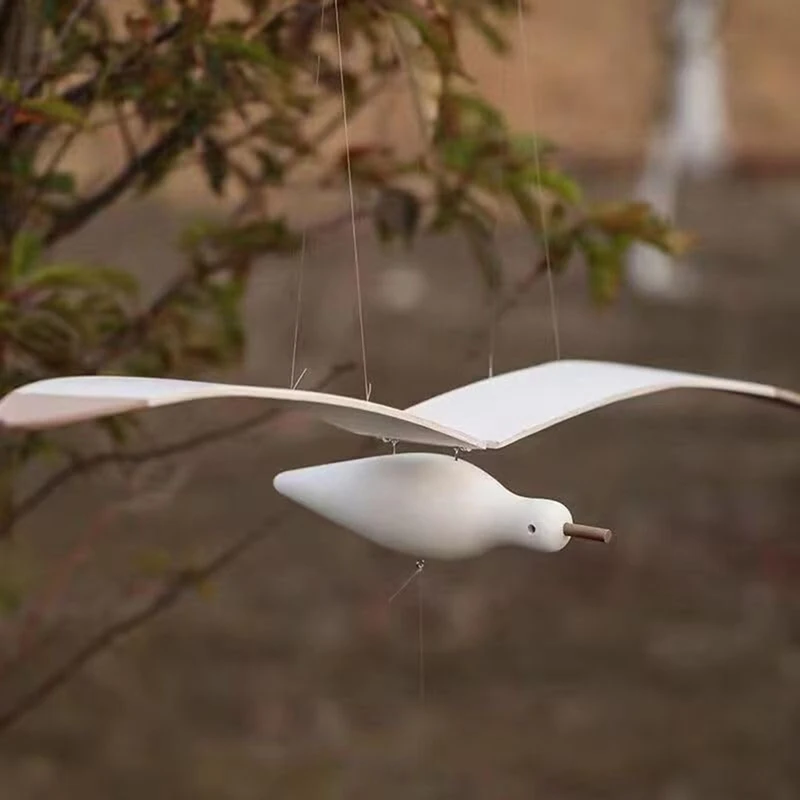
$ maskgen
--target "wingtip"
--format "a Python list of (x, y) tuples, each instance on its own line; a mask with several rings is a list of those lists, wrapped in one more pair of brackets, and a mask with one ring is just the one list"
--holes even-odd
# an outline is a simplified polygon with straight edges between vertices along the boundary
[(4, 429), (39, 430), (60, 427), (110, 416), (147, 407), (147, 402), (141, 399), (101, 398), (93, 398), (59, 395), (50, 395), (27, 392), (12, 392), (0, 401), (0, 425)]
[(774, 387), (774, 399), (779, 403), (800, 408), (800, 393), (779, 387)]

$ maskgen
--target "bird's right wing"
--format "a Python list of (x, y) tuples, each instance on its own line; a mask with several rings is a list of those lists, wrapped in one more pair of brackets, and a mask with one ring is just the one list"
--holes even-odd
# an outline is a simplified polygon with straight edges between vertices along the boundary
[(496, 376), (439, 395), (407, 409), (409, 413), (461, 432), (463, 436), (483, 440), (490, 449), (502, 448), (544, 429), (603, 406), (637, 397), (672, 389), (704, 389), (747, 395), (780, 403), (800, 409), (800, 394), (768, 385), (638, 366), (605, 362), (560, 360)]
[(356, 434), (384, 439), (455, 448), (480, 449), (484, 447), (482, 442), (405, 411), (356, 398), (313, 391), (158, 378), (97, 376), (76, 376), (42, 380), (18, 388), (0, 399), (0, 426), (33, 430), (51, 428), (128, 412), (204, 399), (242, 397), (266, 400), (279, 407), (301, 411), (334, 426)]

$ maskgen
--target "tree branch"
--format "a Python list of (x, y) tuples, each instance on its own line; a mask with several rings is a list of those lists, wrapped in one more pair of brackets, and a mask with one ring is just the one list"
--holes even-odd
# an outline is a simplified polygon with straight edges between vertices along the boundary
[[(182, 29), (182, 22), (178, 20), (158, 31), (152, 39), (138, 51), (127, 58), (114, 70), (118, 76), (134, 66), (140, 58), (150, 54), (152, 48), (164, 43), (173, 38)], [(93, 101), (98, 82), (104, 76), (99, 72), (79, 84), (66, 91), (61, 98), (75, 106), (83, 108)]]
[(77, 4), (70, 13), (56, 39), (55, 46), (46, 51), (38, 70), (38, 75), (34, 76), (24, 89), (24, 96), (29, 97), (38, 93), (43, 85), (49, 65), (55, 52), (62, 47), (66, 39), (78, 23), (90, 10), (96, 0), (78, 0)]
[(148, 603), (99, 631), (65, 662), (55, 669), (36, 686), (0, 715), (0, 733), (16, 724), (29, 712), (70, 681), (91, 659), (146, 623), (171, 608), (189, 591), (196, 588), (227, 567), (235, 560), (263, 540), (266, 536), (287, 514), (281, 513), (264, 520), (257, 528), (243, 535), (200, 567), (182, 570), (169, 580)]
[(49, 247), (79, 228), (95, 215), (119, 199), (135, 182), (141, 176), (156, 165), (161, 159), (183, 144), (190, 129), (190, 123), (185, 117), (165, 133), (136, 159), (130, 161), (120, 173), (101, 190), (80, 202), (56, 218), (45, 238), (45, 242)]

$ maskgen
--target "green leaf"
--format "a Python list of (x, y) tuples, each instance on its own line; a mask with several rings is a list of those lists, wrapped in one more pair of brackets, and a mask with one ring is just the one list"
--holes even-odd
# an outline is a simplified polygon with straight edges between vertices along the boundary
[(400, 6), (394, 10), (397, 15), (412, 25), (418, 33), (424, 45), (434, 56), (442, 73), (446, 74), (460, 71), (458, 51), (453, 45), (448, 36), (442, 28), (432, 24), (413, 9)]
[(290, 254), (296, 252), (300, 243), (300, 238), (290, 230), (282, 218), (275, 218), (256, 221), (235, 226), (206, 221), (196, 222), (184, 231), (181, 241), (183, 247), (190, 253), (202, 247), (212, 247), (222, 257), (258, 255), (268, 253)]
[(76, 186), (74, 174), (66, 172), (51, 172), (37, 178), (37, 184), (46, 192), (55, 194), (74, 195)]
[(222, 53), (213, 48), (209, 48), (206, 57), (205, 63), (207, 76), (217, 89), (224, 90), (227, 85), (227, 77), (226, 63)]
[(132, 275), (123, 270), (112, 268), (87, 266), (83, 264), (62, 263), (44, 266), (27, 274), (21, 284), (24, 288), (51, 289), (58, 289), (81, 288), (86, 289), (97, 288), (118, 291), (126, 295), (134, 295), (138, 290), (138, 283)]
[(618, 203), (605, 203), (593, 208), (587, 216), (587, 220), (609, 236), (619, 236), (624, 235), (649, 244), (673, 256), (683, 256), (693, 245), (694, 239), (689, 233), (674, 229), (668, 221), (659, 217), (647, 203), (639, 202), (620, 202)]
[(462, 121), (473, 127), (487, 128), (499, 131), (506, 132), (506, 122), (502, 112), (478, 95), (470, 93), (450, 92), (447, 96), (448, 101), (454, 101), (462, 116)]
[(213, 192), (218, 195), (222, 194), (229, 172), (230, 165), (224, 148), (212, 137), (207, 135), (201, 138), (201, 154), (203, 166), (209, 185)]
[(154, 547), (145, 549), (136, 554), (135, 561), (137, 571), (146, 576), (152, 578), (161, 578), (174, 570), (174, 557), (167, 549), (160, 547)]
[(42, 0), (41, 11), (46, 24), (52, 28), (58, 24), (59, 20), (59, 8), (60, 4), (64, 0)]
[(242, 301), (244, 294), (244, 281), (233, 280), (225, 284), (217, 284), (210, 287), (212, 296), (225, 341), (236, 352), (243, 346), (245, 337), (241, 308)]
[(24, 599), (24, 595), (19, 586), (6, 577), (0, 578), (0, 616), (9, 617), (19, 610), (22, 605)]
[(653, 219), (653, 214), (649, 204), (642, 202), (610, 202), (601, 204), (592, 209), (588, 217), (590, 221), (608, 233), (624, 232), (638, 230), (643, 230), (649, 226)]
[(141, 427), (141, 421), (133, 415), (117, 415), (98, 420), (97, 424), (111, 439), (114, 444), (119, 445), (123, 444), (128, 440), (130, 432)]
[(38, 265), (43, 249), (42, 239), (36, 234), (30, 231), (23, 230), (16, 234), (12, 243), (10, 257), (10, 274), (14, 282), (31, 272)]
[(525, 166), (521, 174), (522, 181), (534, 187), (548, 190), (570, 205), (579, 205), (582, 201), (582, 193), (579, 183), (561, 171), (537, 167), (534, 161)]
[(577, 242), (587, 262), (590, 293), (594, 301), (603, 305), (608, 304), (616, 298), (621, 285), (623, 266), (623, 254), (625, 247), (625, 242), (621, 239), (604, 239), (587, 233), (583, 233), (578, 236)]
[(468, 174), (473, 172), (483, 148), (483, 142), (476, 138), (463, 136), (444, 139), (439, 144), (439, 154), (443, 166), (459, 174)]
[(508, 136), (509, 148), (512, 157), (522, 162), (531, 163), (535, 164), (537, 159), (542, 160), (553, 154), (555, 147), (553, 143), (548, 139), (537, 135), (524, 134), (520, 135), (513, 134)]
[(209, 40), (209, 44), (224, 58), (241, 60), (251, 64), (265, 66), (280, 74), (289, 75), (289, 66), (273, 55), (269, 48), (259, 41), (246, 39), (239, 33), (232, 31), (217, 31)]
[(0, 97), (12, 104), (18, 102), (21, 98), (22, 92), (19, 80), (11, 80), (0, 77)]
[(20, 106), (26, 112), (40, 115), (50, 121), (81, 127), (84, 123), (84, 116), (81, 110), (68, 102), (57, 97), (35, 98), (23, 101)]

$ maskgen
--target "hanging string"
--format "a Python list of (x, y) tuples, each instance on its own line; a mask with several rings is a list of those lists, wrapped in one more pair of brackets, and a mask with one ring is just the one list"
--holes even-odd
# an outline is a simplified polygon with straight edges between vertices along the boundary
[[(498, 271), (497, 280), (492, 282), (490, 287), (489, 332), (488, 378), (493, 378), (495, 371), (495, 359), (500, 319), (500, 297), (503, 283), (502, 260), (498, 259), (497, 267)], [(500, 74), (500, 86), (499, 99), (501, 108), (505, 105), (507, 97), (507, 77), (505, 60), (499, 64)], [(499, 224), (495, 220), (494, 235), (496, 240)]]
[(424, 705), (425, 697), (425, 671), (424, 628), (423, 624), (424, 618), (423, 587), (423, 577), (420, 569), (420, 573), (417, 580), (418, 592), (418, 649), (419, 695), (420, 703)]
[(416, 562), (416, 567), (414, 571), (389, 598), (388, 603), (390, 606), (398, 596), (399, 597), (412, 582), (420, 576), (424, 568), (425, 564), (424, 560), (421, 559)]
[[(295, 380), (297, 358), (302, 310), (303, 286), (307, 248), (307, 229), (304, 229), (302, 234), (300, 258), (298, 268), (298, 273), (296, 297), (296, 307), (290, 380), (289, 387), (295, 390), (308, 370), (304, 369), (300, 376)], [(314, 83), (315, 91), (318, 87), (321, 71), (322, 56), (318, 53), (316, 64)], [(323, 2), (321, 6), (320, 21), (320, 32), (324, 32), (326, 6)]]
[(425, 667), (424, 634), (424, 609), (422, 575), (425, 565), (425, 561), (421, 559), (416, 562), (415, 570), (401, 585), (388, 600), (389, 606), (416, 580), (418, 590), (417, 594), (418, 620), (418, 682), (420, 703), (425, 701)]
[[(547, 276), (552, 328), (556, 359), (561, 360), (561, 347), (558, 320), (557, 302), (554, 277), (552, 267), (547, 221), (543, 203), (540, 201), (539, 205), (545, 263)], [(528, 42), (526, 36), (523, 0), (518, 0), (518, 24), (520, 45), (523, 63), (523, 76), (526, 87), (531, 88)], [(533, 140), (534, 162), (537, 185), (540, 192), (542, 187), (541, 168), (538, 139), (534, 132)], [(537, 119), (533, 91), (528, 94), (532, 118)]]
[(490, 307), (489, 334), (488, 378), (494, 377), (495, 356), (498, 327), (498, 320), (499, 292), (497, 288), (492, 288), (491, 292)]
[(342, 97), (343, 121), (350, 206), (354, 261), (355, 269), (361, 349), (365, 398), (369, 401), (372, 388), (368, 378), (365, 331), (361, 285), (358, 240), (356, 226), (356, 218), (355, 201), (353, 185), (346, 96), (341, 33), (338, 0), (334, 0), (334, 5)]
[(302, 234), (300, 260), (298, 267), (298, 273), (296, 297), (296, 307), (290, 379), (289, 385), (291, 389), (295, 389), (305, 373), (305, 370), (296, 383), (295, 378), (301, 316), (304, 272), (306, 252), (307, 235), (305, 229)]

